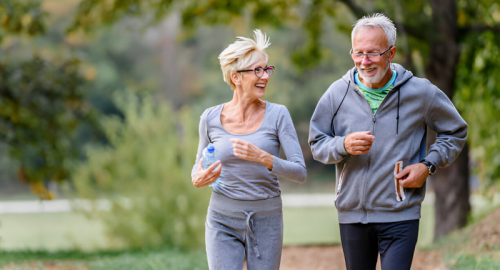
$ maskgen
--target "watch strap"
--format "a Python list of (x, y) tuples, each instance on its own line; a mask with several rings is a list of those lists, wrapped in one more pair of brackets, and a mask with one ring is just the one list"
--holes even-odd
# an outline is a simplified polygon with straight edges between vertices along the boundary
[[(427, 166), (429, 171), (429, 175), (433, 175), (435, 172), (435, 167), (436, 169), (435, 165), (432, 164), (424, 159), (419, 162), (422, 163)], [(432, 167), (434, 167), (434, 170), (432, 170)]]

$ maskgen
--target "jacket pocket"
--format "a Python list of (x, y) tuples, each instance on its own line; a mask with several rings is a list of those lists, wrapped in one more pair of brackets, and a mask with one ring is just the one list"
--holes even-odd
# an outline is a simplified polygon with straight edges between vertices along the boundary
[(402, 170), (403, 170), (403, 161), (399, 161), (397, 162), (396, 162), (394, 170), (394, 183), (396, 200), (399, 202), (400, 202), (405, 200), (405, 192), (404, 188), (400, 185), (399, 181), (397, 180), (395, 176)]
[(336, 192), (335, 201), (336, 202), (338, 197), (341, 190), (344, 177), (346, 167), (347, 163), (344, 164), (340, 177), (339, 178), (339, 179)]

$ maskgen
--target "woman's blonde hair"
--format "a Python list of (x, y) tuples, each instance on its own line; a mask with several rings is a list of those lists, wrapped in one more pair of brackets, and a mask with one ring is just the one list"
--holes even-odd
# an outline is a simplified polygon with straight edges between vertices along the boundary
[(268, 60), (268, 55), (263, 51), (271, 44), (266, 34), (262, 33), (258, 28), (254, 32), (254, 40), (243, 37), (237, 37), (237, 41), (229, 45), (218, 57), (221, 67), (224, 81), (230, 85), (232, 89), (236, 88), (231, 79), (231, 74), (235, 73), (238, 70), (244, 69), (259, 61), (263, 55), (266, 61)]

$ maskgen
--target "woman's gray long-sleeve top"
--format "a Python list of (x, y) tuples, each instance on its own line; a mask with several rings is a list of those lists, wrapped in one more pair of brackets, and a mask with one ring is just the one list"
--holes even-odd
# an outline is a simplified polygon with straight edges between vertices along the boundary
[[(266, 106), (264, 119), (260, 127), (254, 132), (243, 135), (232, 134), (224, 129), (220, 121), (223, 104), (206, 109), (201, 116), (199, 127), (199, 133), (200, 137), (196, 162), (192, 171), (192, 176), (196, 171), (204, 149), (210, 142), (214, 145), (222, 165), (222, 171), (218, 184), (213, 187), (215, 192), (237, 200), (261, 200), (280, 196), (280, 189), (278, 180), (279, 176), (301, 183), (305, 181), (307, 174), (303, 156), (291, 117), (286, 107), (282, 105), (266, 102)], [(234, 156), (230, 138), (235, 138), (249, 142), (270, 154), (274, 156), (273, 168), (269, 171), (263, 164), (242, 159)], [(288, 160), (278, 158), (281, 145)]]

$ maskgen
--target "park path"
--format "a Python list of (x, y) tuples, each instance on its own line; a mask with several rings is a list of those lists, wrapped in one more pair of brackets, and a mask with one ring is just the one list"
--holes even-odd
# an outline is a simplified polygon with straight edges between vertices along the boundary
[[(0, 201), (0, 214), (15, 214), (38, 213), (47, 213), (68, 212), (72, 211), (75, 207), (81, 207), (86, 208), (91, 207), (91, 202), (87, 200), (75, 199), (77, 200), (60, 199), (47, 201), (38, 200), (22, 201)], [(314, 193), (316, 194), (294, 194), (282, 195), (282, 198), (284, 207), (304, 207), (327, 206), (334, 206), (334, 194), (324, 193), (320, 194)], [(98, 207), (104, 210), (109, 209), (111, 205), (107, 200), (99, 200), (97, 203)]]
[[(68, 212), (72, 211), (75, 207), (86, 208), (91, 208), (91, 201), (79, 199), (74, 200), (62, 199), (56, 199), (58, 200), (44, 201), (33, 200), (27, 201), (0, 201), (0, 214), (16, 214), (39, 213), (47, 213)], [(332, 193), (315, 193), (311, 194), (282, 194), (283, 207), (314, 207), (323, 206), (334, 207), (335, 195)], [(103, 210), (110, 209), (111, 205), (107, 200), (97, 200), (97, 206)], [(432, 203), (433, 199), (433, 193), (427, 193), (424, 203)]]
[[(340, 245), (330, 246), (292, 246), (284, 247), (283, 250), (280, 270), (346, 270), (342, 249)], [(439, 251), (433, 251), (423, 252), (416, 249), (411, 270), (448, 270), (448, 269), (443, 262)], [(376, 269), (380, 270), (380, 259)]]

